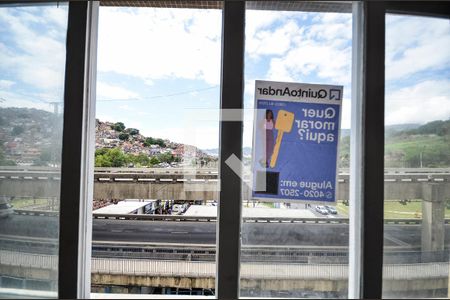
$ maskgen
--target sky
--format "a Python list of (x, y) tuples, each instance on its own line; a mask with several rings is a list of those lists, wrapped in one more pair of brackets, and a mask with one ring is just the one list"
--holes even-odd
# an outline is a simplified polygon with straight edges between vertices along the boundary
[[(203, 149), (219, 147), (219, 124), (221, 51), (221, 10), (211, 10), (150, 8), (122, 8), (100, 7), (99, 23), (96, 117), (102, 121), (123, 122), (128, 127), (138, 128), (145, 135), (195, 145)], [(254, 80), (266, 80), (341, 85), (345, 86), (341, 127), (350, 128), (352, 29), (351, 14), (262, 11), (247, 10), (246, 14), (244, 118), (244, 146), (251, 146), (254, 93)], [(448, 20), (419, 17), (388, 15), (386, 19), (386, 125), (425, 122), (450, 119), (450, 24)], [(51, 102), (62, 102), (63, 94), (67, 5), (55, 5), (0, 8), (0, 107), (31, 107), (52, 111)]]

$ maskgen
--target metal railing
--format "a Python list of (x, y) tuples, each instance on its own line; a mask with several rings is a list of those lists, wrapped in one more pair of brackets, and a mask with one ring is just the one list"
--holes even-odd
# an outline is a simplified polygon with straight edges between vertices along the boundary
[[(93, 219), (125, 220), (146, 221), (157, 221), (180, 222), (216, 222), (217, 220), (216, 216), (196, 216), (174, 215), (163, 215), (141, 214), (103, 214), (93, 213)], [(321, 224), (349, 224), (349, 218), (323, 218), (319, 217), (313, 218), (278, 217), (244, 217), (242, 222), (249, 223), (298, 223)], [(58, 217), (60, 212), (54, 211), (28, 210), (22, 209), (15, 209), (13, 213), (20, 215), (39, 216)], [(422, 223), (422, 219), (408, 218), (404, 218), (400, 219), (384, 219), (384, 224), (413, 225), (419, 225)], [(444, 224), (450, 224), (450, 219), (445, 219)]]

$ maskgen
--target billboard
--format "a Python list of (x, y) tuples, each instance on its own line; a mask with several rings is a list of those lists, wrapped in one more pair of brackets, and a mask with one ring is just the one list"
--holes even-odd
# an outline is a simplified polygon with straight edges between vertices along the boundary
[(323, 202), (332, 203), (336, 201), (338, 147), (343, 86), (281, 82), (265, 81), (255, 81), (255, 114), (254, 119), (252, 171), (253, 175), (252, 188), (252, 198), (269, 201), (298, 202)]

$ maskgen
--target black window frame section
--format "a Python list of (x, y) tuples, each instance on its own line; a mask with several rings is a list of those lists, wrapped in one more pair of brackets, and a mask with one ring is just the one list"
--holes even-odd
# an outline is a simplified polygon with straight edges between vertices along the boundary
[(66, 44), (66, 61), (64, 95), (64, 113), (61, 178), (60, 216), (58, 275), (58, 298), (69, 299), (90, 298), (92, 216), (93, 178), (94, 169), (95, 133), (95, 97), (96, 75), (96, 49), (97, 41), (99, 1), (69, 1), (68, 22)]
[[(241, 225), (242, 195), (242, 174), (235, 173), (226, 163), (227, 159), (234, 156), (240, 160), (242, 159), (243, 115), (242, 110), (244, 106), (244, 47), (245, 25), (245, 1), (225, 1), (223, 6), (222, 35), (221, 97), (219, 158), (220, 190), (218, 212), (218, 218), (216, 230), (217, 234), (216, 279), (216, 296), (220, 299), (238, 299), (240, 290), (240, 278), (239, 274), (240, 266)], [(231, 119), (230, 115), (237, 115)]]

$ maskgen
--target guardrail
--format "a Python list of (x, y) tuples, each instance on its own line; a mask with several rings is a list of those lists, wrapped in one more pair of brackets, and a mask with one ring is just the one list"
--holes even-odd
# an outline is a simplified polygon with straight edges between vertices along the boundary
[(37, 216), (57, 217), (59, 217), (59, 211), (50, 211), (34, 210), (16, 209), (14, 209), (14, 214), (20, 215)]
[[(92, 273), (147, 276), (204, 277), (214, 277), (216, 270), (215, 262), (181, 261), (155, 260), (148, 260), (124, 258), (92, 258)], [(242, 278), (290, 279), (319, 280), (323, 279), (332, 280), (347, 279), (348, 264), (308, 264), (269, 262), (260, 263), (244, 262), (241, 269)], [(387, 265), (383, 266), (385, 276), (384, 280), (448, 278), (449, 262), (437, 262), (435, 263), (401, 264)], [(27, 254), (0, 250), (0, 265), (17, 266), (28, 268), (34, 268), (56, 270), (58, 255)]]
[[(180, 222), (216, 222), (218, 219), (214, 216), (195, 216), (173, 215), (152, 215), (142, 214), (138, 215), (132, 214), (97, 214), (93, 213), (93, 219), (125, 220), (146, 221), (157, 221)], [(242, 222), (249, 223), (292, 223), (337, 224), (349, 224), (349, 218), (301, 218), (279, 217), (244, 217)], [(25, 210), (17, 209), (13, 213), (20, 215), (41, 216), (58, 217), (60, 212), (52, 211)], [(422, 219), (385, 219), (384, 224), (412, 225), (418, 225), (422, 223)], [(450, 219), (445, 219), (444, 224), (450, 224)]]
[[(218, 169), (203, 168), (94, 168), (94, 178), (130, 178), (134, 179), (151, 177), (160, 178), (168, 178), (167, 176), (175, 178), (188, 178), (192, 177), (201, 179), (218, 178)], [(29, 180), (33, 179), (42, 180), (60, 180), (60, 174), (61, 170), (57, 168), (35, 167), (12, 167), (2, 166), (0, 169), (0, 179), (16, 179)], [(442, 178), (450, 176), (450, 168), (416, 168), (412, 169), (406, 168), (398, 168), (394, 169), (385, 169), (385, 174), (386, 178), (395, 177), (409, 177), (414, 178), (419, 177), (424, 180), (429, 178), (432, 182), (436, 176)], [(344, 179), (349, 177), (349, 173), (347, 169), (340, 169), (338, 177)], [(251, 174), (247, 172), (243, 176), (248, 178)]]
[[(161, 221), (198, 222), (215, 222), (217, 218), (214, 216), (194, 216), (172, 215), (135, 215), (113, 214), (93, 214), (93, 219), (107, 219), (126, 220), (149, 221)], [(349, 218), (301, 218), (279, 217), (244, 217), (242, 222), (249, 223), (313, 223), (318, 224), (322, 223), (329, 224), (349, 224)], [(384, 219), (385, 224), (417, 225), (422, 223), (422, 219)], [(450, 224), (450, 219), (445, 219), (445, 224)]]
[[(212, 173), (217, 173), (219, 168), (201, 168), (187, 167), (165, 168), (127, 168), (105, 167), (97, 167), (93, 170), (96, 172), (109, 173), (161, 173), (191, 172)], [(446, 168), (385, 168), (384, 172), (387, 173), (450, 173), (450, 167)], [(61, 168), (38, 166), (1, 166), (0, 171), (20, 171), (33, 172), (37, 171), (50, 172), (48, 171), (60, 172)], [(338, 173), (349, 173), (349, 168), (340, 168)]]

